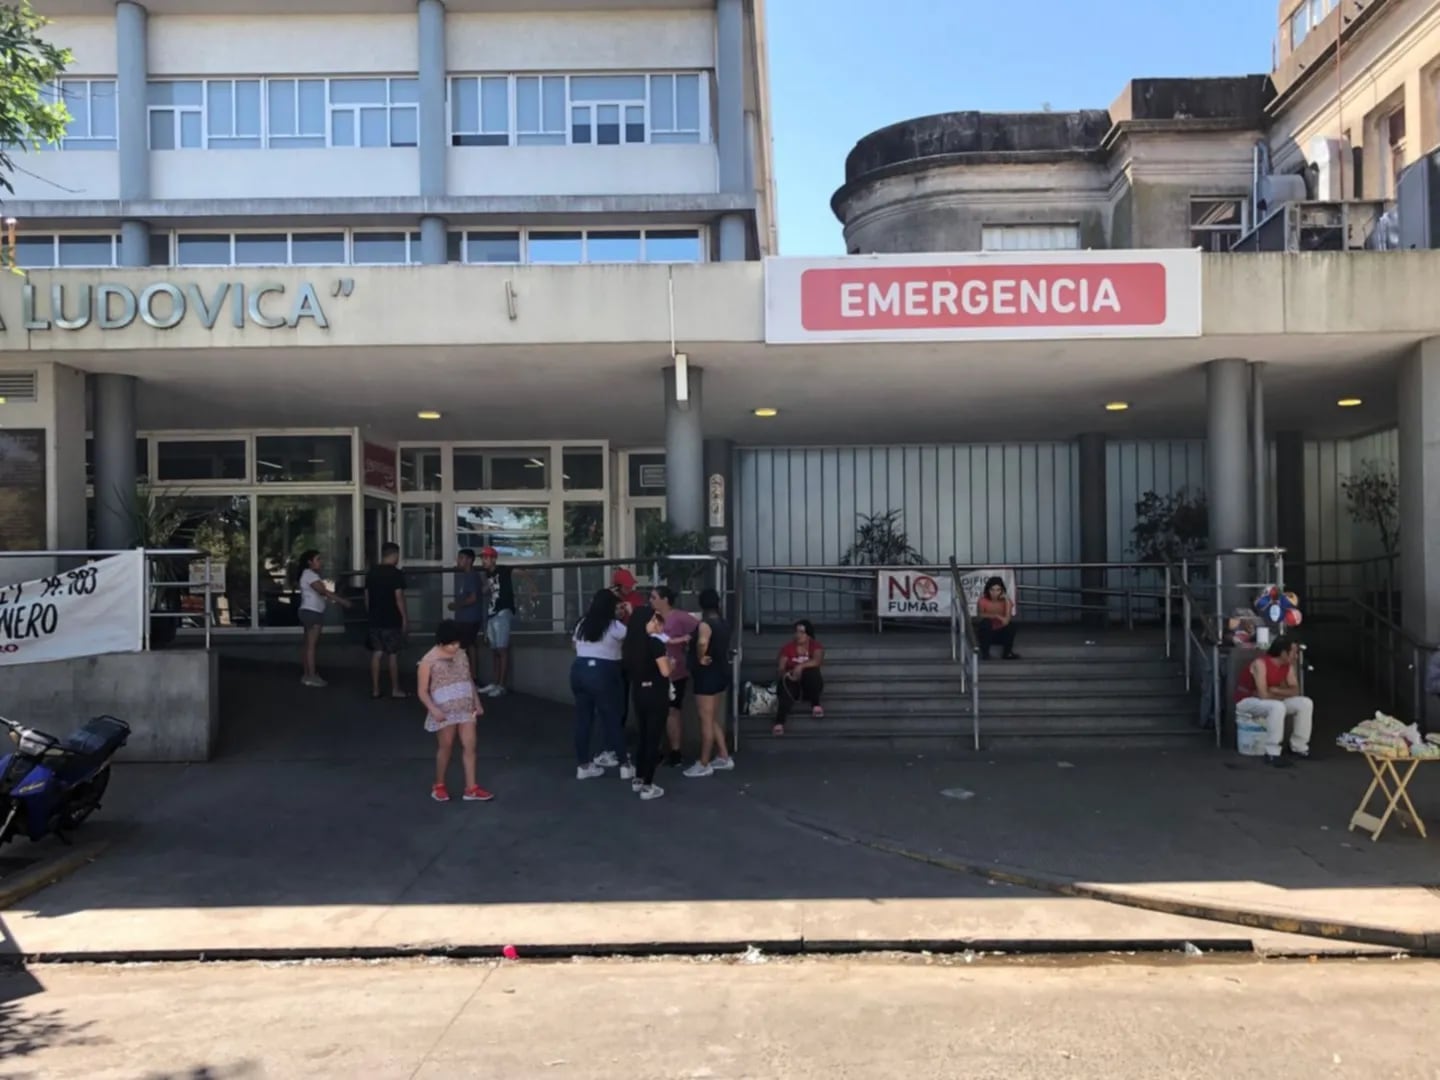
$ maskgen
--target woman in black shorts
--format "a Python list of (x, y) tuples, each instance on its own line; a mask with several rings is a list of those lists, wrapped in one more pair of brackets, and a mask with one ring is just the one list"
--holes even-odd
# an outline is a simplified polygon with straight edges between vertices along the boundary
[(667, 718), (671, 705), (671, 663), (666, 654), (666, 646), (662, 638), (664, 621), (650, 606), (633, 610), (627, 626), (627, 634), (622, 647), (622, 661), (629, 677), (636, 714), (638, 734), (636, 763), (637, 771), (631, 787), (643, 800), (649, 801), (662, 797), (665, 791), (653, 782), (660, 757), (660, 740), (665, 731)]
[(690, 645), (689, 667), (692, 673), (691, 680), (701, 727), (701, 749), (699, 759), (683, 773), (688, 778), (708, 778), (716, 771), (729, 771), (735, 768), (726, 740), (722, 707), (725, 695), (731, 686), (730, 655), (731, 629), (720, 613), (720, 597), (715, 589), (707, 589), (700, 594), (701, 619)]

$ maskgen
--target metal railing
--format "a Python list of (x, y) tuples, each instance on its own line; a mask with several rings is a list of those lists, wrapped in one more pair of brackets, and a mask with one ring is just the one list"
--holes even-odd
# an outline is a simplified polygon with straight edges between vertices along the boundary
[[(1403, 700), (1400, 694), (1399, 675), (1403, 669), (1408, 681), (1410, 718), (1427, 729), (1429, 696), (1426, 692), (1425, 677), (1432, 656), (1440, 651), (1440, 645), (1422, 641), (1376, 608), (1360, 600), (1353, 600), (1352, 604), (1357, 616), (1352, 628), (1360, 637), (1362, 643), (1368, 644), (1372, 657), (1372, 665), (1369, 673), (1376, 691), (1388, 687), (1388, 704), (1391, 711), (1398, 711)], [(1382, 659), (1386, 673), (1382, 682), (1381, 667)]]
[[(210, 650), (216, 595), (211, 554), (197, 549), (148, 549), (144, 549), (142, 596), (147, 598), (148, 619), (143, 622), (143, 646), (147, 651), (152, 647), (153, 623), (174, 621), (177, 631), (184, 621), (199, 618), (203, 628), (204, 649)], [(59, 549), (42, 551), (0, 551), (0, 560), (25, 560), (37, 563), (51, 562), (51, 574), (107, 558), (130, 553), (133, 549)], [(172, 611), (160, 601), (170, 590), (185, 590)], [(185, 607), (184, 598), (198, 592), (201, 598), (198, 612)], [(181, 559), (186, 560), (184, 577), (168, 576), (179, 571), (174, 564)], [(194, 563), (204, 560), (200, 578), (194, 578)], [(7, 577), (0, 562), (0, 579)]]
[[(979, 752), (981, 740), (979, 670), (980, 647), (976, 630), (969, 614), (958, 564), (952, 556), (950, 563), (950, 572), (952, 588), (951, 617), (951, 660), (961, 662), (961, 693), (966, 693), (968, 675), (968, 688), (971, 699), (971, 714), (973, 749)], [(965, 655), (962, 659), (957, 653), (961, 637), (966, 642)]]
[[(729, 614), (732, 630), (731, 655), (732, 670), (730, 702), (732, 727), (731, 738), (731, 750), (738, 750), (740, 739), (740, 726), (743, 662), (744, 596), (744, 587), (736, 587), (733, 592)], [(743, 562), (737, 558), (735, 562), (735, 580), (737, 584), (745, 582)]]

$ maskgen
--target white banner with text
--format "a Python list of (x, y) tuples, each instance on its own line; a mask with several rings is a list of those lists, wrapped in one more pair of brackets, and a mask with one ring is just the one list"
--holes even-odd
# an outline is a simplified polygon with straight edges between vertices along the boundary
[[(877, 574), (877, 610), (880, 618), (950, 618), (953, 592), (951, 575), (945, 571), (935, 573), (917, 570), (882, 570)], [(1013, 571), (1005, 568), (970, 569), (962, 573), (960, 579), (967, 611), (972, 618), (976, 613), (976, 606), (987, 581), (997, 577), (1004, 583), (1008, 597), (1014, 602), (1016, 591)]]
[(144, 553), (137, 549), (43, 578), (0, 587), (0, 665), (42, 662), (110, 653), (137, 652), (144, 648), (144, 626), (148, 608), (144, 595)]

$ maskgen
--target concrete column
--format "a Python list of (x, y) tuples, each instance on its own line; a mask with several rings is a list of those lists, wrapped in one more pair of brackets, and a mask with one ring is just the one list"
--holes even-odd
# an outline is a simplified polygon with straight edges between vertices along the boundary
[(748, 229), (744, 215), (734, 213), (721, 216), (719, 223), (719, 257), (721, 261), (745, 261), (748, 257)]
[[(1080, 560), (1087, 563), (1108, 562), (1106, 438), (1102, 433), (1081, 434), (1077, 441), (1079, 468)], [(1105, 570), (1083, 570), (1082, 585), (1086, 590), (1103, 590), (1107, 577)], [(1086, 625), (1105, 625), (1108, 617), (1104, 611), (1084, 612), (1083, 620)], [(1088, 606), (1102, 607), (1107, 601), (1102, 591), (1084, 593), (1083, 602)]]
[(1406, 630), (1424, 642), (1440, 642), (1440, 339), (1434, 338), (1422, 342), (1401, 363), (1398, 392), (1400, 517), (1399, 557), (1401, 585), (1401, 619)]
[(418, 38), (419, 144), (420, 195), (426, 198), (440, 198), (447, 194), (446, 164), (447, 160), (446, 74), (447, 70), (446, 35), (446, 9), (442, 0), (417, 0)]
[[(709, 438), (704, 440), (703, 451), (706, 500), (706, 534), (709, 539), (711, 552), (725, 559), (727, 592), (737, 587), (734, 576), (735, 496), (733, 478), (734, 442), (724, 439)], [(727, 603), (727, 612), (733, 614), (733, 609)]]
[[(751, 190), (747, 175), (747, 155), (745, 145), (745, 20), (743, 0), (716, 0), (717, 34), (716, 70), (716, 139), (719, 162), (720, 191), (727, 194), (748, 194)], [(746, 220), (742, 214), (727, 214), (719, 221), (719, 254), (721, 261), (744, 261), (748, 255)]]
[(123, 267), (146, 267), (150, 265), (150, 228), (148, 223), (140, 220), (127, 220), (121, 222), (119, 253), (119, 265)]
[(1270, 506), (1268, 489), (1269, 467), (1269, 454), (1265, 431), (1264, 366), (1263, 362), (1251, 362), (1250, 367), (1250, 419), (1253, 507), (1253, 545), (1258, 547), (1267, 546), (1268, 519)]
[(1276, 525), (1275, 544), (1286, 549), (1285, 562), (1286, 584), (1300, 596), (1302, 611), (1307, 597), (1306, 552), (1304, 441), (1303, 433), (1291, 431), (1276, 433), (1276, 463), (1273, 501), (1276, 509)]
[(100, 549), (121, 549), (133, 546), (136, 538), (134, 518), (136, 488), (135, 445), (137, 434), (136, 407), (136, 380), (133, 376), (106, 374), (92, 376), (94, 416), (93, 421), (94, 453), (94, 488), (97, 541)]
[(702, 405), (702, 370), (693, 365), (688, 366), (688, 402), (683, 406), (676, 401), (676, 373), (673, 366), (664, 371), (666, 476), (666, 504), (668, 525), (677, 532), (706, 533), (706, 495)]
[[(1248, 433), (1249, 370), (1245, 359), (1218, 359), (1207, 364), (1208, 443), (1207, 448), (1207, 481), (1211, 548), (1218, 550), (1250, 547), (1253, 534), (1251, 495), (1252, 488), (1251, 449)], [(1241, 556), (1224, 559), (1223, 576), (1227, 586), (1247, 579), (1247, 560)], [(1227, 588), (1223, 602), (1226, 612), (1242, 601), (1242, 590)]]
[(428, 215), (420, 220), (420, 263), (427, 265), (443, 265), (448, 262), (447, 241), (447, 227), (445, 219)]
[(148, 21), (146, 8), (130, 0), (120, 0), (116, 5), (117, 141), (119, 177), (119, 195), (122, 202), (148, 199), (150, 195), (150, 153), (148, 145), (147, 87), (148, 77)]

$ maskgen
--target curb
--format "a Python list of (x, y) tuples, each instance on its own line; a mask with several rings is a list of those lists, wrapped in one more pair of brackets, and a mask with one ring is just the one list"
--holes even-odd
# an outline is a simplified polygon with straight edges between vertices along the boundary
[(1099, 885), (1058, 875), (1047, 874), (996, 864), (983, 864), (916, 851), (885, 841), (855, 836), (795, 815), (787, 815), (787, 820), (797, 826), (838, 841), (974, 877), (1065, 897), (1094, 900), (1148, 911), (1282, 933), (1398, 950), (1417, 956), (1440, 956), (1440, 931), (1408, 931), (1350, 922), (1307, 918), (1284, 913), (1211, 902), (1170, 899), (1107, 885)]
[(6, 909), (46, 887), (68, 876), (97, 858), (111, 845), (109, 840), (89, 842), (76, 847), (66, 849), (61, 855), (43, 861), (36, 866), (0, 880), (0, 910)]

